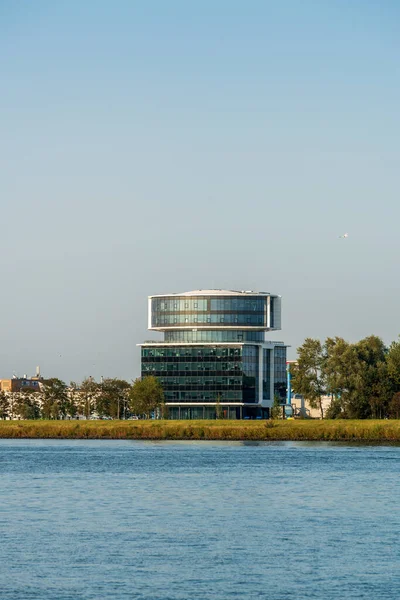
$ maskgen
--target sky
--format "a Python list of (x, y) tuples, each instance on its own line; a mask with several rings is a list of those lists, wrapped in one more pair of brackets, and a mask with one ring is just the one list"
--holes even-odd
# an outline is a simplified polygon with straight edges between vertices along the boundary
[(400, 4), (395, 0), (283, 0), (204, 0), (195, 3), (184, 0), (71, 0), (62, 3), (51, 0), (0, 0), (0, 205), (1, 211), (0, 378), (33, 373), (38, 364), (44, 376), (78, 381), (87, 376), (133, 379), (140, 374), (139, 342), (162, 337), (147, 330), (147, 295), (211, 288), (260, 290), (282, 295), (282, 330), (268, 335), (289, 344), (289, 359), (306, 337), (341, 336), (352, 342), (374, 333), (389, 343), (398, 337), (400, 296), (399, 263)]

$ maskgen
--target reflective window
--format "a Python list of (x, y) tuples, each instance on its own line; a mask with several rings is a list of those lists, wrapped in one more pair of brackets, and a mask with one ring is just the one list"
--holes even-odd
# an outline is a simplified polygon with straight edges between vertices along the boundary
[(216, 330), (196, 330), (194, 331), (188, 330), (165, 331), (165, 341), (169, 343), (178, 342), (241, 342), (245, 341), (262, 342), (264, 339), (264, 332), (240, 330), (224, 330), (220, 331)]
[(271, 364), (271, 349), (263, 349), (263, 399), (267, 400), (271, 400), (270, 382), (271, 372), (270, 374)]
[(160, 379), (167, 400), (172, 401), (177, 400), (187, 402), (215, 402), (218, 396), (223, 401), (242, 401), (246, 395), (246, 401), (255, 402), (254, 378), (253, 367), (246, 357), (246, 366), (243, 354), (253, 357), (257, 348), (213, 346), (195, 347), (177, 347), (173, 348), (160, 346), (156, 348), (142, 348), (142, 376), (153, 375)]
[(259, 347), (246, 345), (243, 348), (243, 361), (242, 365), (243, 373), (243, 396), (244, 402), (258, 402), (258, 382), (259, 378), (258, 357)]
[(266, 327), (265, 317), (266, 313), (266, 296), (248, 298), (238, 297), (227, 298), (219, 297), (167, 298), (153, 298), (151, 302), (151, 319), (152, 327), (162, 327), (175, 326), (180, 324), (205, 323), (232, 325), (236, 324), (240, 325)]
[(274, 351), (274, 394), (277, 394), (281, 400), (285, 400), (286, 396), (287, 377), (286, 368), (286, 346), (275, 346)]

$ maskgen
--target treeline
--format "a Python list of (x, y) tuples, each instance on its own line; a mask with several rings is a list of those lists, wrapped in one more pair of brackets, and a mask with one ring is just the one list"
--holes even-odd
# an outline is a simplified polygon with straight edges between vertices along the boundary
[(39, 382), (39, 389), (33, 389), (28, 386), (24, 389), (12, 392), (0, 391), (0, 419), (80, 419), (101, 418), (124, 419), (134, 416), (148, 418), (153, 415), (160, 416), (164, 415), (164, 395), (161, 385), (155, 377), (150, 376), (142, 380), (138, 379), (131, 383), (121, 379), (107, 378), (98, 383), (92, 378), (88, 378), (80, 383), (72, 382), (68, 385), (58, 378), (44, 379)]
[[(387, 347), (378, 336), (370, 336), (355, 343), (350, 343), (339, 337), (327, 338), (324, 343), (317, 339), (307, 338), (298, 349), (298, 363), (291, 366), (293, 392), (304, 396), (312, 408), (318, 408), (321, 412), (321, 417), (331, 418), (366, 419), (400, 418), (400, 339)], [(328, 409), (324, 415), (323, 396), (331, 396), (331, 401)]]

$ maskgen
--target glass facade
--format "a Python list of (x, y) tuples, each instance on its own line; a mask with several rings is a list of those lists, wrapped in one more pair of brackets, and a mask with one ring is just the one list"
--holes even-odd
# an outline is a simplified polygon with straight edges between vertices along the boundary
[(270, 299), (270, 327), (274, 328), (275, 316), (275, 304), (273, 300), (274, 299)]
[(248, 327), (264, 329), (267, 324), (267, 296), (251, 296), (247, 298), (242, 296), (224, 297), (207, 296), (203, 297), (190, 297), (159, 297), (151, 299), (151, 327), (157, 328), (180, 327), (215, 326)]
[(270, 382), (271, 372), (270, 374), (271, 366), (271, 349), (265, 348), (263, 350), (263, 400), (271, 400)]
[(216, 404), (219, 403), (223, 418), (267, 418), (275, 393), (284, 399), (286, 391), (286, 347), (277, 343), (266, 344), (265, 331), (272, 328), (280, 329), (281, 308), (280, 298), (267, 293), (235, 292), (220, 290), (205, 290), (203, 295), (200, 291), (183, 294), (150, 297), (150, 328), (164, 331), (164, 342), (147, 343), (142, 346), (142, 377), (152, 375), (158, 378), (162, 384), (170, 418), (192, 419), (216, 417)]
[(282, 346), (275, 346), (274, 351), (274, 395), (278, 395), (282, 402), (285, 401), (286, 395), (286, 386), (287, 382), (286, 367), (286, 347)]
[[(179, 406), (169, 406), (168, 417), (171, 419), (216, 419), (216, 409), (212, 406), (186, 406), (183, 405)], [(246, 416), (247, 412), (255, 409), (244, 408), (237, 406), (221, 406), (221, 412), (224, 419), (239, 419)]]
[(232, 347), (224, 346), (189, 346), (171, 346), (142, 347), (142, 376), (152, 375), (160, 379), (163, 386), (166, 402), (225, 402), (243, 402), (253, 403), (258, 402), (258, 347), (249, 345)]
[(258, 402), (259, 399), (258, 394), (259, 371), (258, 358), (259, 346), (244, 345), (242, 349), (242, 359), (243, 381), (243, 402), (247, 403)]
[(195, 331), (181, 330), (165, 331), (164, 340), (169, 343), (178, 342), (188, 343), (209, 342), (245, 342), (249, 341), (256, 342), (260, 342), (264, 341), (264, 331), (224, 330), (219, 331), (213, 330), (200, 330)]

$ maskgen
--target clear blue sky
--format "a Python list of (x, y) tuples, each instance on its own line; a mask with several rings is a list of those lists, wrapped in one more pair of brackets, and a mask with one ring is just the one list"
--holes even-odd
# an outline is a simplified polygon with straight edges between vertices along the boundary
[[(32, 372), (39, 363), (44, 375), (76, 380), (88, 375), (133, 378), (139, 374), (139, 351), (135, 344), (155, 336), (147, 332), (147, 295), (203, 288), (268, 290), (283, 295), (283, 330), (271, 336), (292, 346), (291, 357), (306, 336), (323, 338), (339, 334), (352, 342), (373, 332), (389, 342), (400, 334), (399, 307), (400, 202), (399, 197), (400, 81), (399, 77), (400, 7), (398, 1), (340, 0), (204, 0), (195, 3), (184, 0), (68, 0), (0, 0), (0, 116), (1, 285), (0, 304), (0, 377)], [(337, 238), (348, 231), (348, 240)]]

